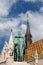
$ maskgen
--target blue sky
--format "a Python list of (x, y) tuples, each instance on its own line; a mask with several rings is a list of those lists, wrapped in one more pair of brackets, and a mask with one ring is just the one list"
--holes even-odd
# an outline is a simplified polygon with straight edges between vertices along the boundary
[(33, 42), (39, 40), (39, 39), (43, 39), (43, 0), (0, 0), (0, 51), (1, 51), (6, 40), (7, 42), (9, 39), (11, 27), (13, 30), (13, 37), (16, 35), (17, 31), (21, 30), (21, 31), (23, 34), (24, 36), (26, 29), (26, 25), (27, 17), (27, 13), (29, 16), (29, 20), (31, 33), (33, 37), (33, 39), (32, 37)]

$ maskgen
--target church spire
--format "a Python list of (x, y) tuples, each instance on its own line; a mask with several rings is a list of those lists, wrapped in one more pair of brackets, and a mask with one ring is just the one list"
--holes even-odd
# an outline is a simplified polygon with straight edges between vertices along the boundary
[(30, 27), (28, 19), (28, 13), (27, 16), (27, 24), (25, 25), (27, 25), (25, 37), (26, 48), (28, 48), (32, 42), (31, 37), (32, 39), (32, 36), (30, 32)]
[(11, 48), (12, 50), (13, 46), (13, 39), (12, 32), (12, 28), (10, 34), (9, 44), (9, 48)]
[(29, 17), (27, 13), (27, 19), (26, 26), (27, 24), (26, 33), (27, 34), (31, 33), (30, 32), (30, 30), (29, 19), (28, 20)]

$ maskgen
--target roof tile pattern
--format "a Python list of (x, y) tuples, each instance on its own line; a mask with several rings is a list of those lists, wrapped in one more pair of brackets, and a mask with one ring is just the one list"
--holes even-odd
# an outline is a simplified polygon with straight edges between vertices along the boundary
[(38, 53), (38, 56), (43, 56), (43, 39), (40, 40), (31, 44), (30, 47), (27, 47), (29, 48), (25, 50), (25, 55), (24, 60), (32, 60), (34, 58), (31, 56), (34, 56), (35, 52), (36, 49)]

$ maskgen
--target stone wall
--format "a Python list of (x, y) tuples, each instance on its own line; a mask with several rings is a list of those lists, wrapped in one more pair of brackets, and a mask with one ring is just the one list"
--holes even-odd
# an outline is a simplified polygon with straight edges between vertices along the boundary
[[(38, 65), (43, 65), (43, 59), (39, 59), (38, 61)], [(35, 63), (35, 61), (31, 62), (27, 62), (31, 65), (34, 65)]]
[(0, 62), (0, 65), (6, 65), (6, 61), (2, 61), (4, 62)]
[[(34, 61), (32, 62), (27, 62), (29, 63), (25, 62), (12, 62), (11, 65), (34, 65), (35, 62)], [(39, 59), (38, 64), (39, 65), (43, 65), (43, 59)], [(6, 65), (6, 61), (2, 62), (1, 61), (0, 65)], [(7, 65), (9, 65), (8, 63)]]
[[(10, 64), (10, 65), (31, 65), (29, 63), (25, 62), (14, 62)], [(1, 62), (0, 65), (9, 65), (9, 64), (6, 64), (6, 62)]]

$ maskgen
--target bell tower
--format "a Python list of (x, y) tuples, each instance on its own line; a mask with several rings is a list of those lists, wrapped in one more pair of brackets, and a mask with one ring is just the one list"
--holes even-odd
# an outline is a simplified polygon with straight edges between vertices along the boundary
[(25, 42), (26, 48), (28, 48), (32, 42), (32, 36), (30, 32), (30, 27), (28, 19), (28, 13), (27, 15), (27, 21), (26, 25), (27, 25), (25, 37)]

